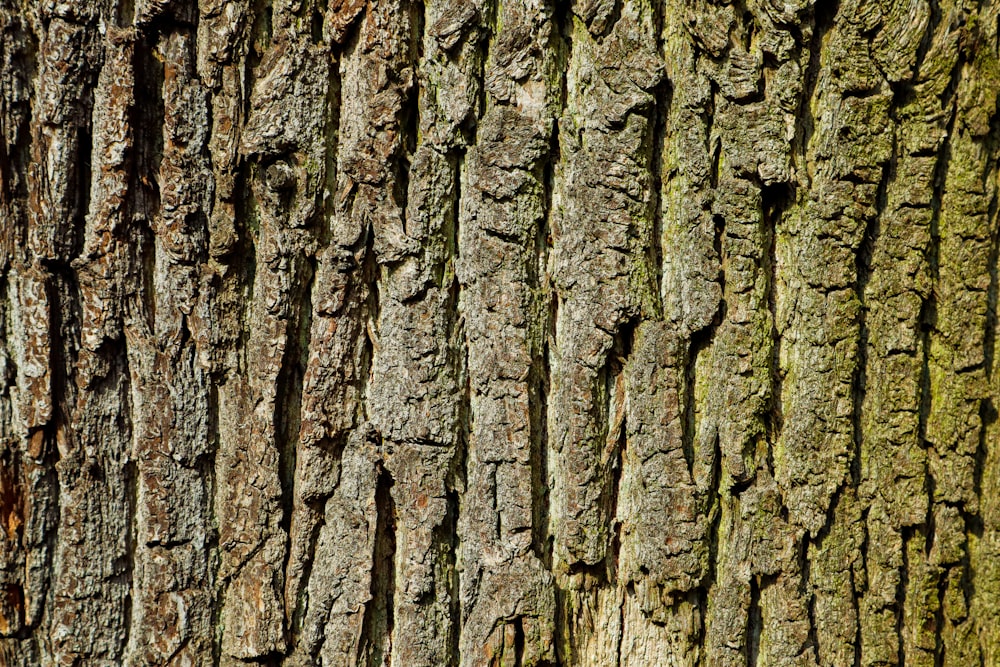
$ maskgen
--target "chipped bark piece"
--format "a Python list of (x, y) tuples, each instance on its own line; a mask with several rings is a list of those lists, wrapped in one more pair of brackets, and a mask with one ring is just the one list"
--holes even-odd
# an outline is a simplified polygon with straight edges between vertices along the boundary
[(333, 44), (339, 44), (344, 41), (348, 31), (361, 14), (367, 4), (362, 0), (334, 0), (328, 5), (325, 23), (326, 38)]
[(428, 34), (436, 38), (444, 50), (451, 51), (461, 38), (463, 33), (471, 23), (478, 19), (478, 10), (473, 2), (459, 2), (445, 8), (428, 30)]
[[(16, 393), (12, 408), (26, 435), (47, 424), (52, 417), (51, 387), (50, 380), (51, 337), (49, 324), (51, 316), (46, 274), (41, 268), (26, 268), (18, 280), (11, 280), (10, 287), (13, 293), (11, 314), (17, 324), (11, 332), (15, 355), (12, 360), (18, 368)], [(36, 458), (38, 457), (37, 448), (32, 446)], [(38, 436), (31, 435), (33, 440)]]

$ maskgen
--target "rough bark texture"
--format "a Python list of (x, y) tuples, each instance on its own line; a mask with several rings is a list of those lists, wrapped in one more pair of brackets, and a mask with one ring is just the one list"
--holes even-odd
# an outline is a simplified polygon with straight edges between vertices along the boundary
[(0, 666), (42, 665), (635, 666), (1000, 666), (1000, 374), (994, 374), (998, 280), (998, 0), (0, 0)]

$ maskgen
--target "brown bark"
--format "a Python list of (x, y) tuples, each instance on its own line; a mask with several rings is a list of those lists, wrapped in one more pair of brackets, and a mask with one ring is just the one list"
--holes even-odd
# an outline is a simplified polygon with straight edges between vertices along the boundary
[(427, 0), (0, 0), (0, 667), (40, 665), (678, 666), (1000, 665), (1000, 470), (994, 365), (997, 319), (1000, 6), (995, 0)]

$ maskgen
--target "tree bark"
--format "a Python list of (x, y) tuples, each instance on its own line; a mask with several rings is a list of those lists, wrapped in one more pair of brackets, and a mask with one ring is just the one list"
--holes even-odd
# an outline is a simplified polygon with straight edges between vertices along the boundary
[(996, 0), (0, 0), (0, 665), (565, 666), (1000, 666), (1000, 374), (993, 375), (997, 327), (1000, 41)]

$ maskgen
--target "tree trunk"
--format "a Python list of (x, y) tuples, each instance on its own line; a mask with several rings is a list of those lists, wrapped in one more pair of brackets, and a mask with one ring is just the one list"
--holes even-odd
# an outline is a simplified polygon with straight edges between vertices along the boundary
[(982, 0), (250, 0), (0, 0), (0, 665), (571, 666), (1000, 665), (1000, 377), (993, 374), (998, 317), (998, 0)]

